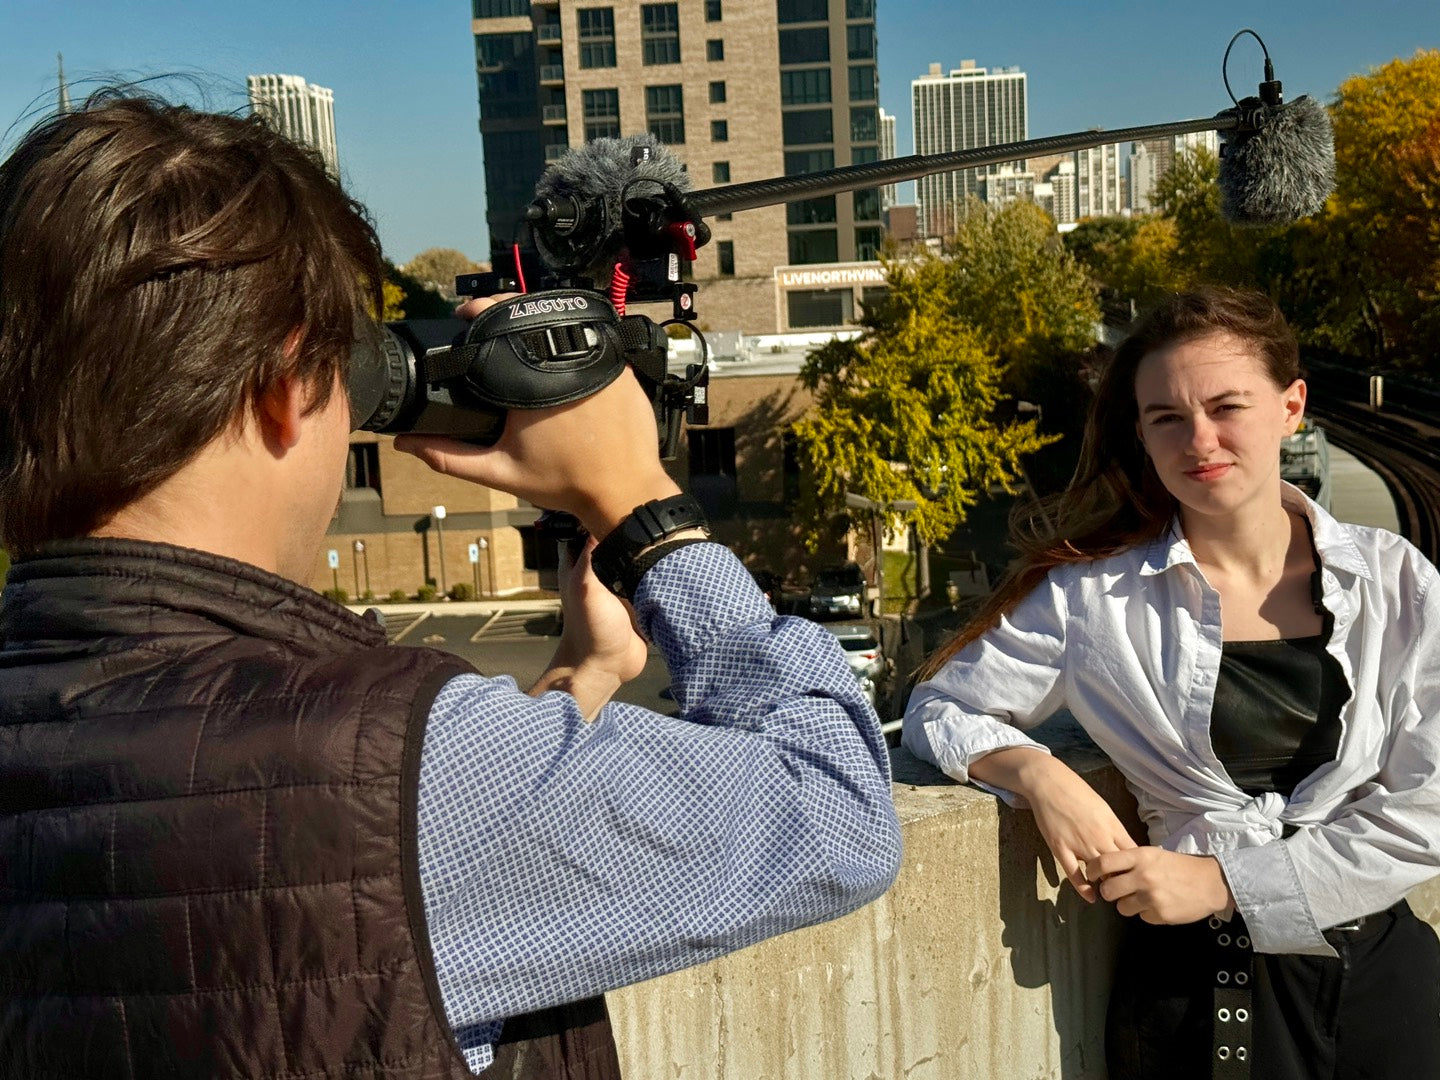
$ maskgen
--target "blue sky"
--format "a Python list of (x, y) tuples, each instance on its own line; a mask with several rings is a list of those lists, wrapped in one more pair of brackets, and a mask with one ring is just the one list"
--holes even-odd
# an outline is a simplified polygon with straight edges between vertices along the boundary
[[(244, 108), (244, 76), (258, 71), (296, 74), (333, 89), (342, 170), (351, 191), (371, 208), (388, 255), (400, 263), (426, 247), (451, 246), (482, 259), (488, 249), (468, 0), (294, 0), (101, 2), (97, 0), (0, 0), (0, 151), (7, 151), (35, 114), (54, 105), (55, 54), (62, 51), (76, 94), (101, 82), (178, 72), (190, 77), (170, 92), (219, 110)], [(983, 66), (1018, 65), (1029, 74), (1031, 137), (1208, 116), (1229, 103), (1220, 80), (1220, 58), (1232, 33), (1250, 25), (1265, 39), (1289, 97), (1305, 92), (1328, 99), (1343, 79), (1421, 47), (1440, 48), (1440, 4), (1433, 0), (1376, 0), (1364, 5), (1317, 0), (1306, 3), (1162, 3), (1032, 0), (1024, 4), (961, 3), (956, 0), (877, 0), (882, 106), (899, 117), (899, 152), (909, 152), (909, 82), (937, 61), (947, 69), (968, 58)], [(1230, 75), (1237, 94), (1252, 92), (1262, 68), (1258, 49), (1249, 38), (1236, 45)], [(725, 0), (728, 5), (772, 0)]]

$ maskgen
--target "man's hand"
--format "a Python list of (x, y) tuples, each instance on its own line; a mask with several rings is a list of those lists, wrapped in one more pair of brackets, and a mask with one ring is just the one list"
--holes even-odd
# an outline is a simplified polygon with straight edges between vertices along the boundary
[(1073, 770), (1053, 756), (1034, 749), (1016, 747), (987, 754), (971, 763), (970, 777), (1021, 794), (1031, 805), (1038, 829), (1065, 876), (1083, 899), (1092, 904), (1098, 897), (1092, 878), (1086, 879), (1086, 863), (1102, 853), (1136, 848), (1135, 842), (1105, 800)]
[[(438, 436), (402, 435), (395, 439), (395, 449), (414, 454), (438, 472), (506, 491), (543, 508), (568, 512), (576, 516), (594, 537), (603, 538), (640, 503), (680, 493), (678, 487), (665, 472), (659, 459), (657, 430), (652, 406), (628, 366), (613, 383), (585, 399), (548, 409), (508, 411), (502, 436), (493, 446), (482, 447)], [(456, 310), (459, 316), (472, 318), (505, 296), (469, 301)]]
[(1097, 883), (1101, 897), (1114, 902), (1120, 914), (1127, 916), (1139, 915), (1146, 922), (1157, 924), (1184, 924), (1194, 922), (1230, 908), (1233, 900), (1218, 861), (1214, 857), (1179, 854), (1157, 847), (1139, 847), (1129, 850), (1105, 853), (1087, 862), (1086, 873), (1090, 880)]

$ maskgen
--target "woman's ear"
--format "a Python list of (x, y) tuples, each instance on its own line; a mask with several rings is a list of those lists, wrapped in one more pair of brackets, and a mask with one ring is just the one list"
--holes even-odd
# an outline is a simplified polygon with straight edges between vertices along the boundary
[(1304, 411), (1308, 393), (1307, 386), (1303, 379), (1296, 378), (1282, 393), (1282, 402), (1285, 412), (1285, 434), (1292, 434), (1298, 429), (1304, 417)]

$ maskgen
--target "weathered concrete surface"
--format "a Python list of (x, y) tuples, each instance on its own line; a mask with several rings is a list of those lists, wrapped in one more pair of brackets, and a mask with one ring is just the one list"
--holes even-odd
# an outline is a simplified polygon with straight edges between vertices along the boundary
[[(1106, 904), (1088, 906), (1060, 881), (1028, 812), (1010, 810), (983, 792), (957, 785), (898, 750), (894, 792), (907, 846), (901, 877), (886, 897), (846, 918), (774, 939), (707, 965), (613, 992), (608, 998), (624, 1075), (635, 1080), (892, 1080), (1104, 1080), (1102, 1023), (1122, 920)], [(1139, 831), (1132, 802), (1117, 773), (1077, 729), (1060, 727), (1048, 739)], [(1410, 898), (1420, 916), (1440, 922), (1440, 888), (1432, 882)]]

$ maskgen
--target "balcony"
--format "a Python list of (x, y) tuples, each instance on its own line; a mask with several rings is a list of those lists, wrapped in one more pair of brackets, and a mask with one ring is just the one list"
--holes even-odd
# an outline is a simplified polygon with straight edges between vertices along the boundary
[(563, 83), (565, 76), (563, 64), (544, 64), (539, 66), (539, 80), (541, 84)]
[(545, 105), (542, 109), (542, 121), (546, 124), (565, 124), (567, 117), (565, 104), (555, 104), (553, 105)]
[(535, 36), (538, 43), (545, 44), (559, 44), (562, 40), (560, 23), (547, 23), (536, 27)]

